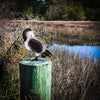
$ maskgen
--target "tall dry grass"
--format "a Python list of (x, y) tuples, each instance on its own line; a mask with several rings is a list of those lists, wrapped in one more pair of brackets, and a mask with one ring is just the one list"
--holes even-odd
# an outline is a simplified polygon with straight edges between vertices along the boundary
[[(51, 96), (52, 100), (91, 100), (99, 100), (100, 88), (100, 59), (97, 61), (93, 59), (90, 61), (88, 57), (82, 58), (81, 59), (79, 55), (73, 53), (73, 51), (71, 56), (64, 48), (63, 51), (61, 51), (57, 48), (55, 48), (53, 52), (54, 54), (55, 55), (51, 58), (52, 64), (52, 86), (51, 91), (52, 95)], [(2, 54), (0, 57), (2, 57), (0, 60), (0, 67), (2, 64), (4, 75), (2, 74), (4, 77), (1, 81), (0, 79), (0, 99), (6, 100), (10, 99), (9, 100), (15, 99), (13, 100), (19, 100), (19, 82), (19, 73), (18, 68), (15, 67), (19, 65), (18, 62), (23, 58), (32, 57), (32, 54), (29, 53), (24, 50), (25, 49), (19, 48), (17, 52), (14, 51), (14, 49), (10, 55), (6, 55)]]
[[(94, 31), (97, 32), (96, 34), (98, 35), (97, 29), (92, 31), (90, 28), (91, 31), (89, 31), (89, 28), (86, 30), (84, 32), (84, 30), (78, 27), (77, 28), (73, 27), (69, 27), (69, 31), (67, 26), (64, 30), (61, 26), (56, 28), (52, 29), (53, 25), (52, 27), (49, 25), (38, 24), (32, 21), (14, 20), (1, 20), (0, 23), (1, 23), (0, 30), (0, 45), (4, 46), (5, 48), (3, 49), (0, 55), (0, 68), (3, 64), (3, 70), (6, 75), (6, 77), (9, 76), (12, 76), (7, 79), (0, 81), (0, 99), (4, 98), (3, 100), (7, 99), (12, 100), (12, 99), (17, 100), (18, 100), (19, 96), (19, 74), (18, 70), (19, 66), (19, 62), (22, 58), (33, 57), (33, 54), (28, 52), (24, 47), (23, 42), (22, 44), (21, 36), (24, 29), (29, 27), (35, 30), (35, 35), (39, 37), (44, 39), (44, 40), (46, 44), (50, 37), (56, 40), (56, 39), (60, 40), (64, 40), (64, 43), (68, 39), (73, 42), (77, 41), (77, 37), (80, 38), (80, 35), (88, 36), (90, 37), (86, 37), (86, 38), (90, 38), (91, 36), (96, 37), (96, 35), (94, 35)], [(100, 77), (99, 79), (100, 71), (100, 65), (99, 61), (89, 61), (88, 57), (83, 58), (79, 58), (79, 55), (74, 55), (74, 53), (71, 57), (70, 54), (66, 51), (61, 51), (57, 49), (56, 49), (52, 52), (54, 52), (54, 55), (51, 59), (53, 64), (52, 69), (52, 100), (99, 100), (100, 88), (99, 83), (100, 85)], [(11, 55), (7, 55), (6, 52), (14, 41), (15, 41), (18, 36), (20, 36), (20, 38), (12, 47), (11, 54), (9, 53)], [(9, 56), (11, 57), (10, 61), (8, 60)], [(49, 41), (52, 42), (52, 39)], [(83, 41), (85, 43), (83, 38), (82, 42)], [(2, 52), (6, 51), (3, 54)], [(87, 34), (85, 34), (85, 32), (86, 31)], [(45, 37), (49, 37), (49, 38), (45, 38)], [(89, 36), (89, 34), (90, 34), (92, 35)], [(16, 73), (17, 70), (17, 75)], [(8, 74), (5, 73), (7, 72)], [(2, 96), (1, 94), (2, 92)]]
[(100, 76), (99, 78), (100, 72), (100, 65), (99, 61), (94, 60), (90, 61), (89, 61), (88, 57), (83, 58), (79, 58), (79, 55), (73, 54), (72, 55), (72, 56), (67, 52), (65, 50), (61, 52), (59, 49), (55, 49), (54, 56), (52, 59), (53, 66), (52, 67), (52, 100), (99, 100), (100, 98)]
[(49, 42), (53, 42), (52, 43), (60, 41), (60, 42), (69, 44), (70, 45), (79, 44), (96, 45), (100, 45), (100, 23), (98, 22), (62, 22), (58, 21), (57, 23), (57, 21), (53, 22), (53, 21), (48, 22), (44, 21), (43, 22), (39, 21), (29, 20), (9, 20), (5, 19), (7, 20), (0, 20), (0, 25), (1, 23), (0, 30), (0, 47), (2, 46), (3, 48), (3, 45), (5, 49), (8, 49), (9, 47), (16, 39), (18, 37), (22, 38), (22, 33), (25, 28), (30, 28), (34, 30), (35, 30), (35, 35), (40, 37), (43, 38), (47, 37), (51, 38), (51, 41)]
[(100, 39), (100, 31), (96, 26), (94, 27), (88, 27), (90, 28), (82, 27), (68, 27), (62, 28), (64, 27), (60, 28), (61, 27), (57, 28), (54, 28), (52, 34), (54, 32), (56, 36), (57, 39), (61, 41), (67, 41), (67, 42), (71, 41), (76, 42), (80, 44), (86, 44), (90, 45), (88, 44), (93, 45), (99, 45)]
[(48, 36), (52, 38), (52, 40), (58, 40), (55, 42), (59, 41), (63, 43), (66, 43), (70, 45), (75, 45), (79, 44), (84, 45), (84, 44), (91, 45), (100, 45), (100, 23), (98, 22), (86, 22), (82, 21), (84, 22), (78, 21), (75, 22), (71, 21), (73, 22), (57, 21), (34, 21), (36, 22), (32, 23), (32, 27), (31, 25), (32, 29), (33, 29), (39, 32), (36, 33), (43, 34), (40, 36)]

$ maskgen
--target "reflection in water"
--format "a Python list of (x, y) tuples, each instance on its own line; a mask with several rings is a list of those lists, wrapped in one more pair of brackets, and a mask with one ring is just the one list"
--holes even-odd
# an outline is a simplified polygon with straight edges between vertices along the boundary
[(85, 46), (87, 45), (81, 46), (80, 45), (74, 46), (70, 46), (64, 45), (55, 44), (51, 45), (50, 49), (53, 50), (56, 48), (59, 48), (61, 51), (66, 49), (66, 51), (67, 49), (70, 54), (73, 52), (73, 53), (77, 53), (78, 54), (79, 52), (80, 56), (83, 56), (84, 57), (88, 55), (90, 59), (93, 57), (98, 60), (100, 57), (100, 46)]

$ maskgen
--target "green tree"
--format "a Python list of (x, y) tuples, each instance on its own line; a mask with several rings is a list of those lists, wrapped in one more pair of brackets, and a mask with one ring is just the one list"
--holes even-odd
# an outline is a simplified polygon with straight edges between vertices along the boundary
[(85, 20), (86, 19), (83, 7), (80, 3), (77, 4), (73, 3), (73, 5), (72, 3), (70, 7), (69, 5), (68, 12), (68, 20)]
[[(3, 14), (2, 14), (1, 18), (5, 18), (5, 17), (9, 19), (18, 18), (18, 19), (23, 18), (28, 19), (32, 18), (31, 19), (38, 17), (39, 18), (44, 17), (45, 20), (100, 20), (100, 6), (99, 8), (100, 4), (100, 0), (87, 0), (89, 1), (85, 0), (47, 0), (43, 1), (31, 0), (10, 0), (12, 1), (6, 0), (0, 0), (1, 7), (0, 5), (1, 14), (3, 12), (5, 13)], [(10, 12), (13, 13), (14, 16), (12, 17), (7, 16), (7, 17), (2, 15), (9, 15), (10, 13)], [(5, 7), (3, 10), (2, 8), (2, 4), (5, 4), (6, 10), (7, 12), (5, 12)], [(8, 12), (7, 9), (8, 11), (7, 7), (8, 9), (9, 7), (9, 12), (10, 10), (9, 14), (5, 14)]]

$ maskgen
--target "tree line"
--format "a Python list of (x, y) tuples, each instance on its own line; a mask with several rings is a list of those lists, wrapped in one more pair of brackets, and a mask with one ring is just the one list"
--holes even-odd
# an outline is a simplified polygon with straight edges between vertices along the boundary
[(12, 1), (6, 0), (0, 0), (0, 10), (1, 16), (0, 14), (0, 19), (6, 19), (4, 18), (13, 19), (19, 19), (23, 18), (27, 20), (28, 19), (33, 19), (37, 18), (35, 19), (46, 20), (63, 20), (67, 21), (69, 20), (73, 21), (80, 20), (93, 20), (100, 21), (100, 0), (10, 0)]

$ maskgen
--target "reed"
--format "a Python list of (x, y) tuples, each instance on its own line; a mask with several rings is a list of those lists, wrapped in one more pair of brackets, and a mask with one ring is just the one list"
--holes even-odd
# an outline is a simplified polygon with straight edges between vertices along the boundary
[(100, 64), (99, 62), (95, 60), (89, 61), (88, 57), (82, 58), (79, 57), (79, 55), (75, 54), (74, 55), (72, 51), (72, 56), (67, 52), (65, 50), (61, 52), (59, 49), (55, 49), (54, 56), (52, 59), (53, 64), (52, 69), (52, 100), (84, 100), (97, 100), (99, 99), (100, 87), (100, 79), (99, 81)]
[[(67, 43), (72, 44), (76, 42), (76, 44), (83, 43), (91, 44), (91, 43), (95, 45), (100, 43), (100, 37), (98, 25), (97, 27), (89, 27), (85, 28), (76, 26), (70, 27), (64, 27), (64, 25), (56, 26), (55, 28), (54, 24), (46, 25), (34, 23), (34, 25), (32, 21), (13, 21), (8, 21), (10, 20), (5, 21), (1, 20), (0, 23), (1, 23), (0, 32), (1, 30), (0, 37), (0, 46), (4, 46), (4, 49), (0, 52), (0, 100), (19, 100), (19, 70), (19, 61), (23, 58), (25, 58), (34, 57), (33, 53), (29, 53), (24, 47), (23, 42), (21, 39), (21, 34), (24, 29), (28, 27), (29, 27), (35, 30), (35, 35), (45, 43), (48, 44), (58, 42)], [(72, 55), (69, 54), (68, 50), (66, 51), (63, 47), (63, 51), (61, 51), (57, 48), (55, 48), (53, 52), (54, 56), (51, 59), (52, 63), (52, 100), (99, 100), (100, 88), (100, 77), (99, 79), (100, 73), (100, 59), (97, 61), (93, 59), (90, 61), (88, 57), (83, 58), (76, 54), (75, 55), (72, 51)], [(12, 43), (16, 40), (16, 36), (20, 36), (20, 38), (12, 47), (10, 51), (12, 51), (11, 52), (7, 54), (6, 52)], [(1, 74), (2, 71), (3, 74)]]
[[(99, 78), (100, 72), (100, 62), (93, 59), (90, 61), (87, 55), (85, 58), (80, 58), (79, 54), (74, 54), (73, 51), (71, 56), (68, 52), (68, 50), (63, 49), (63, 51), (61, 51), (57, 48), (55, 48), (53, 52), (54, 54), (55, 55), (51, 58), (52, 64), (52, 100), (73, 100), (89, 100), (89, 99), (93, 100), (97, 100), (99, 99), (100, 87), (100, 82)], [(2, 79), (0, 82), (0, 90), (1, 98), (6, 99), (12, 100), (12, 98), (16, 98), (13, 100), (19, 100), (19, 79), (18, 64), (20, 60), (24, 57), (26, 58), (30, 56), (31, 58), (32, 56), (33, 55), (29, 53), (24, 50), (25, 49), (20, 48), (16, 54), (13, 50), (11, 55), (12, 60), (8, 59), (9, 58), (7, 55), (7, 57), (3, 54), (2, 53), (1, 59), (2, 63), (1, 61), (0, 65), (4, 64), (3, 65), (5, 66), (3, 70), (1, 71), (4, 71), (4, 76), (8, 78), (6, 78)], [(9, 60), (11, 60), (9, 62), (5, 62)], [(6, 58), (4, 61), (3, 57)], [(17, 66), (17, 71), (16, 69)], [(5, 71), (6, 69), (6, 73)]]
[(71, 44), (78, 44), (78, 43), (82, 45), (84, 44), (91, 45), (99, 45), (100, 43), (100, 33), (99, 35), (100, 31), (100, 24), (98, 21), (97, 23), (93, 22), (61, 22), (57, 21), (59, 22), (56, 21), (52, 22), (54, 21), (48, 22), (40, 22), (42, 21), (33, 23), (31, 27), (32, 27), (32, 29), (36, 30), (37, 34), (36, 32), (36, 35), (40, 34), (43, 38), (43, 36), (48, 36), (55, 40), (56, 38), (56, 40), (61, 42), (63, 41), (64, 43)]

